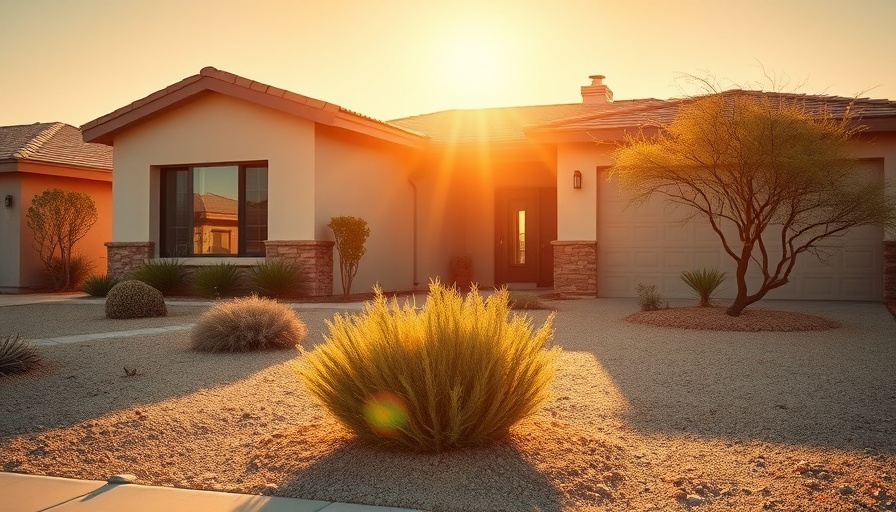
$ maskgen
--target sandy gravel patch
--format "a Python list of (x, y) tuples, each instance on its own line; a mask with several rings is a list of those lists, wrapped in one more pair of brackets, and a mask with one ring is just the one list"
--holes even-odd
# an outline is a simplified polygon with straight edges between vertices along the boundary
[(630, 322), (657, 326), (701, 330), (754, 332), (767, 331), (772, 332), (821, 331), (839, 328), (841, 324), (837, 321), (814, 315), (792, 311), (780, 311), (761, 308), (749, 308), (736, 317), (725, 314), (726, 308), (721, 306), (693, 307), (673, 307), (652, 311), (640, 311), (627, 316), (626, 320)]
[[(555, 342), (564, 347), (551, 397), (540, 412), (514, 429), (508, 439), (491, 447), (427, 454), (385, 451), (362, 444), (329, 417), (305, 392), (287, 364), (299, 354), (293, 350), (240, 354), (207, 354), (190, 351), (188, 331), (39, 348), (52, 368), (30, 376), (0, 380), (0, 470), (78, 478), (104, 479), (113, 473), (134, 473), (147, 484), (287, 496), (445, 511), (480, 510), (896, 510), (896, 377), (896, 322), (881, 304), (787, 304), (791, 310), (840, 321), (840, 329), (812, 332), (729, 332), (668, 329), (623, 320), (636, 308), (631, 301), (590, 299), (553, 302), (558, 311)], [(31, 324), (37, 333), (58, 332), (53, 319), (73, 320), (61, 304), (26, 310), (45, 319)], [(300, 311), (309, 328), (309, 344), (320, 343), (324, 322), (334, 311)], [(14, 308), (0, 308), (0, 325), (25, 327)], [(138, 366), (141, 375), (125, 378), (121, 366)], [(549, 312), (535, 310), (531, 314), (540, 322)], [(123, 330), (117, 324), (104, 332)]]

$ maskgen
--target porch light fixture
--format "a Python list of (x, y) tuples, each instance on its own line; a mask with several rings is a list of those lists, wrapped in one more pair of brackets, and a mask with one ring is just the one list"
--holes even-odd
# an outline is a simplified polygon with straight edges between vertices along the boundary
[(13, 199), (12, 195), (6, 195), (4, 198), (4, 207), (9, 208), (11, 208), (13, 204)]
[(580, 171), (576, 170), (573, 174), (573, 188), (577, 190), (582, 188), (582, 174)]

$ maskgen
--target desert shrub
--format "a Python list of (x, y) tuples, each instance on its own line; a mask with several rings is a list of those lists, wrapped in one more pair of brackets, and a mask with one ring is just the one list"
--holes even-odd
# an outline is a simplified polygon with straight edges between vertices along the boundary
[(334, 233), (335, 245), (339, 260), (341, 281), (343, 290), (343, 297), (350, 296), (352, 282), (358, 270), (360, 260), (366, 252), (365, 243), (371, 233), (366, 220), (350, 216), (341, 216), (339, 217), (332, 217), (328, 225)]
[(197, 294), (207, 297), (217, 297), (233, 295), (240, 285), (241, 276), (239, 267), (231, 263), (223, 262), (214, 265), (198, 267), (194, 272), (191, 278), (192, 287)]
[(147, 261), (132, 274), (131, 279), (142, 281), (154, 288), (166, 296), (176, 293), (182, 290), (186, 282), (187, 276), (187, 271), (183, 262), (176, 259), (156, 259)]
[(23, 373), (36, 369), (41, 365), (42, 357), (37, 351), (26, 339), (19, 335), (0, 337), (0, 377), (14, 374)]
[(638, 296), (637, 302), (642, 311), (655, 311), (669, 306), (663, 299), (657, 290), (657, 286), (652, 284), (648, 285), (639, 282), (636, 289)]
[(544, 309), (544, 305), (538, 296), (530, 293), (516, 292), (511, 291), (509, 294), (509, 303), (512, 309), (525, 310), (531, 310)]
[(297, 266), (279, 259), (269, 259), (259, 264), (250, 271), (249, 275), (253, 290), (261, 295), (273, 298), (277, 298), (297, 295), (301, 282), (301, 274)]
[(68, 264), (68, 286), (63, 286), (60, 284), (64, 281), (60, 278), (55, 278), (52, 276), (62, 276), (66, 275), (62, 258), (55, 256), (51, 258), (47, 272), (50, 279), (58, 285), (55, 289), (59, 291), (75, 290), (79, 289), (82, 284), (93, 271), (96, 266), (84, 254), (72, 254)]
[(503, 438), (513, 424), (536, 411), (545, 398), (555, 371), (554, 363), (560, 348), (547, 349), (552, 336), (553, 313), (536, 331), (528, 315), (511, 314), (506, 289), (485, 299), (474, 289), (465, 297), (453, 287), (447, 288), (436, 282), (431, 284), (425, 306), (419, 311), (407, 302), (402, 308), (395, 298), (388, 302), (379, 288), (360, 314), (333, 317), (325, 343), (297, 359), (293, 367), (311, 394), (340, 421), (359, 436), (373, 442), (419, 451), (438, 451), (455, 447), (482, 445)]
[(168, 312), (162, 293), (142, 281), (134, 280), (126, 280), (117, 284), (110, 289), (106, 297), (105, 310), (107, 318), (120, 319), (165, 316)]
[(96, 297), (106, 297), (111, 288), (118, 283), (118, 278), (114, 276), (105, 274), (100, 274), (96, 275), (93, 275), (85, 279), (81, 289), (89, 295)]
[(207, 352), (243, 352), (256, 350), (292, 348), (299, 344), (306, 335), (306, 326), (289, 307), (270, 299), (253, 296), (227, 300), (216, 304), (200, 316), (191, 333), (191, 342), (195, 350)]
[(691, 289), (698, 298), (700, 302), (700, 306), (706, 307), (710, 306), (712, 296), (725, 279), (726, 273), (720, 272), (716, 269), (709, 270), (705, 268), (701, 270), (686, 270), (681, 272), (680, 277), (685, 284)]

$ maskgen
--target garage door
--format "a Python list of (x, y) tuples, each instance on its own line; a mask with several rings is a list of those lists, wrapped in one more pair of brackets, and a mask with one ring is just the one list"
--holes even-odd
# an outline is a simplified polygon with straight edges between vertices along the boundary
[[(607, 181), (605, 171), (599, 171), (598, 210), (598, 295), (602, 297), (635, 297), (638, 283), (655, 284), (663, 296), (669, 298), (686, 298), (692, 295), (679, 277), (681, 271), (687, 269), (717, 268), (728, 273), (728, 278), (717, 295), (718, 298), (733, 298), (736, 290), (733, 278), (735, 267), (733, 259), (722, 250), (720, 240), (703, 217), (687, 218), (690, 211), (682, 207), (671, 206), (659, 199), (639, 205), (629, 205), (628, 197), (619, 191), (614, 182)], [(800, 254), (788, 284), (769, 293), (766, 297), (771, 299), (858, 300), (882, 300), (883, 229), (874, 227), (859, 227), (828, 243), (823, 261), (810, 254)], [(863, 164), (861, 179), (883, 180), (883, 162), (876, 161)], [(757, 289), (759, 272), (754, 267), (748, 275), (751, 291)], [(728, 235), (726, 239), (737, 241), (737, 236)], [(778, 255), (772, 254), (772, 262), (777, 262)]]

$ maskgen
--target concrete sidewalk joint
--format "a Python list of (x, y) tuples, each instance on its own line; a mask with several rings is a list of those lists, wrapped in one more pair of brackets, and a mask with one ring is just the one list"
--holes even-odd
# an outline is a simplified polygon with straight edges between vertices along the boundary
[(191, 324), (146, 328), (123, 331), (104, 332), (37, 339), (31, 340), (34, 345), (41, 346), (48, 346), (81, 342), (99, 339), (118, 338), (148, 335), (187, 330), (193, 328), (195, 324)]

